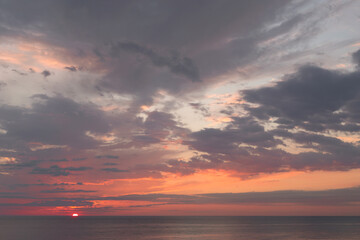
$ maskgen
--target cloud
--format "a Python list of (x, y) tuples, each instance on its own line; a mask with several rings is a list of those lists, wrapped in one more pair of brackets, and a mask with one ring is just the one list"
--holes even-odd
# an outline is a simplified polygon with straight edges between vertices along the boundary
[(30, 167), (34, 167), (38, 165), (38, 164), (42, 162), (41, 160), (31, 160), (29, 161), (20, 162), (12, 163), (6, 163), (1, 165), (5, 168), (12, 169), (21, 169)]
[(99, 155), (95, 157), (98, 159), (105, 159), (103, 158), (108, 159), (118, 159), (119, 157), (115, 155)]
[(66, 176), (70, 175), (72, 171), (84, 171), (92, 169), (91, 167), (67, 167), (63, 168), (56, 165), (53, 165), (48, 168), (44, 168), (38, 167), (33, 169), (30, 173), (31, 174), (49, 175), (54, 176)]
[[(55, 201), (54, 193), (74, 193), (70, 196), (91, 191), (85, 183), (82, 189), (71, 189), (79, 181), (99, 184), (105, 183), (102, 194), (108, 195), (108, 182), (116, 182), (120, 188), (128, 183), (128, 179), (139, 179), (147, 183), (140, 187), (157, 189), (169, 175), (185, 176), (199, 172), (225, 172), (244, 179), (266, 174), (296, 170), (305, 171), (345, 171), (360, 167), (360, 151), (357, 136), (360, 130), (360, 97), (359, 70), (337, 71), (311, 65), (304, 66), (273, 84), (240, 91), (241, 99), (225, 108), (206, 99), (207, 93), (233, 91), (259, 85), (292, 67), (310, 61), (332, 66), (335, 59), (326, 58), (349, 47), (349, 41), (317, 47), (318, 40), (329, 36), (330, 31), (319, 37), (328, 22), (334, 22), (330, 16), (344, 8), (342, 3), (329, 10), (328, 3), (301, 2), (282, 0), (265, 1), (211, 0), (191, 2), (187, 1), (120, 1), (90, 2), (65, 0), (60, 2), (19, 0), (15, 1), (0, 1), (0, 27), (1, 51), (13, 53), (10, 57), (2, 56), (0, 114), (0, 190), (21, 187), (36, 197), (43, 196)], [(233, 193), (194, 195), (124, 195), (117, 199), (148, 199), (155, 204), (138, 203), (137, 207), (150, 207), (166, 200), (166, 204), (255, 202), (258, 197), (260, 203), (289, 201), (305, 203), (307, 194), (317, 196), (329, 194), (330, 199), (336, 194), (348, 194), (344, 191), (323, 193), (311, 192)], [(229, 121), (216, 128), (207, 126), (203, 129), (191, 131), (183, 121), (193, 110), (205, 117), (226, 113)], [(37, 201), (29, 204), (49, 206), (63, 203)], [(198, 127), (203, 122), (197, 118), (189, 122), (189, 128)], [(61, 199), (65, 205), (90, 199)], [(354, 63), (360, 66), (360, 51), (352, 55)], [(51, 81), (45, 81), (38, 76), (51, 77)], [(349, 34), (344, 33), (339, 39), (348, 38)], [(77, 165), (77, 161), (83, 161), (83, 167)], [(355, 190), (348, 190), (357, 196)], [(150, 107), (144, 111), (143, 105)]]
[(146, 119), (142, 124), (142, 126), (144, 130), (144, 136), (147, 136), (152, 138), (159, 142), (164, 140), (169, 137), (173, 136), (174, 137), (182, 134), (186, 134), (187, 130), (186, 129), (179, 126), (178, 127), (178, 123), (175, 119), (174, 115), (168, 113), (157, 111), (152, 111), (147, 114), (147, 118)]
[(108, 172), (130, 172), (128, 170), (124, 170), (116, 168), (103, 168), (100, 170)]
[(353, 61), (355, 62), (355, 65), (356, 63), (359, 69), (360, 67), (360, 50), (357, 51), (352, 54)]
[(163, 142), (165, 143), (168, 141), (173, 141), (182, 137), (186, 136), (190, 131), (180, 125), (173, 114), (163, 112), (159, 111), (152, 111), (146, 113), (146, 119), (139, 119), (133, 127), (139, 130), (134, 134), (131, 135), (131, 141), (120, 145), (122, 148), (135, 147), (141, 147), (159, 143)]
[(0, 90), (4, 88), (7, 84), (6, 82), (0, 81)]
[(212, 115), (209, 112), (209, 110), (204, 104), (198, 103), (190, 103), (188, 104), (196, 110), (200, 112), (206, 117), (208, 117)]
[[(295, 190), (288, 190), (261, 192), (224, 193), (185, 194), (164, 194), (160, 193), (140, 194), (130, 194), (126, 195), (101, 197), (97, 196), (75, 197), (59, 197), (51, 200), (45, 199), (37, 199), (33, 202), (17, 204), (13, 203), (1, 203), (0, 206), (92, 206), (94, 201), (142, 201), (150, 202), (149, 204), (131, 205), (128, 207), (151, 207), (157, 205), (197, 205), (216, 204), (225, 205), (230, 204), (247, 205), (251, 204), (262, 205), (268, 205), (291, 204), (313, 206), (353, 206), (359, 204), (360, 194), (360, 187), (309, 191)], [(22, 193), (2, 193), (0, 198), (8, 198), (31, 199), (33, 197), (22, 196)], [(62, 192), (62, 189), (55, 189), (55, 191), (50, 193)]]
[(56, 188), (54, 189), (46, 190), (42, 190), (41, 193), (89, 193), (96, 192), (98, 191), (89, 190), (77, 189), (73, 190), (75, 189), (68, 190), (70, 189), (60, 188)]
[[(353, 187), (351, 188), (346, 188), (310, 191), (294, 190), (287, 190), (263, 192), (224, 193), (187, 194), (163, 194), (159, 193), (143, 194), (133, 194), (117, 196), (100, 197), (92, 196), (76, 199), (78, 201), (94, 201), (98, 200), (107, 201), (143, 201), (152, 202), (146, 207), (150, 207), (157, 203), (166, 204), (190, 204), (194, 205), (215, 204), (288, 204), (311, 205), (317, 206), (322, 205), (331, 206), (346, 205), (350, 206), (359, 203), (360, 195), (360, 187)], [(70, 198), (65, 201), (73, 201), (74, 199)], [(58, 199), (62, 201), (66, 199)]]
[(254, 116), (265, 120), (271, 117), (278, 118), (275, 122), (279, 124), (283, 127), (291, 129), (297, 126), (312, 131), (318, 131), (333, 130), (354, 132), (360, 130), (357, 124), (360, 120), (359, 115), (354, 111), (360, 100), (360, 72), (345, 73), (329, 70), (314, 66), (305, 66), (300, 68), (298, 72), (290, 75), (286, 75), (283, 81), (278, 82), (272, 87), (263, 87), (258, 89), (246, 90), (242, 91), (245, 100), (252, 103), (260, 104), (260, 107), (249, 107), (248, 109)]
[(253, 145), (261, 147), (270, 147), (275, 146), (281, 142), (273, 138), (271, 134), (265, 131), (264, 127), (262, 126), (250, 117), (246, 117), (242, 118), (234, 117), (233, 122), (229, 124), (222, 131), (221, 129), (209, 128), (204, 129), (197, 132), (192, 132), (191, 137), (195, 140), (191, 141), (185, 141), (184, 143), (189, 145), (197, 150), (207, 152), (228, 153), (228, 151), (232, 151), (233, 149), (237, 149), (239, 144), (246, 144)]
[(51, 75), (50, 71), (46, 70), (42, 71), (41, 74), (45, 77), (47, 77)]
[(19, 71), (15, 69), (12, 69), (12, 71), (22, 76), (26, 76), (27, 74)]
[(63, 69), (66, 69), (72, 72), (76, 72), (78, 69), (74, 66), (67, 66)]
[(256, 174), (262, 172), (270, 172), (279, 171), (287, 163), (282, 159), (287, 159), (288, 154), (281, 150), (275, 148), (283, 142), (277, 139), (261, 125), (251, 117), (233, 117), (231, 122), (224, 129), (208, 128), (194, 132), (190, 134), (188, 139), (184, 140), (183, 144), (187, 145), (192, 149), (201, 153), (192, 157), (190, 161), (183, 162), (174, 160), (168, 162), (172, 168), (176, 169), (178, 167), (195, 171), (198, 169), (224, 169), (238, 171), (244, 174), (244, 177), (249, 174)]
[(68, 183), (62, 182), (60, 183), (55, 183), (51, 184), (45, 183), (41, 183), (25, 184), (15, 184), (11, 185), (11, 188), (16, 188), (20, 187), (23, 188), (27, 188), (33, 186), (41, 186), (39, 187), (46, 186), (71, 186), (75, 185), (76, 186), (83, 185), (83, 183), (82, 182), (72, 183)]
[(107, 162), (109, 163), (105, 163), (102, 165), (107, 166), (112, 166), (119, 165), (117, 163)]
[(100, 143), (87, 133), (102, 134), (108, 132), (110, 128), (104, 112), (99, 109), (95, 104), (81, 104), (67, 98), (61, 96), (51, 97), (44, 95), (38, 95), (33, 98), (34, 100), (31, 109), (4, 105), (0, 106), (0, 123), (2, 127), (8, 133), (5, 135), (0, 135), (0, 141), (4, 144), (3, 146), (10, 149), (14, 148), (16, 149), (23, 145), (20, 150), (24, 151), (28, 148), (26, 143), (33, 142), (40, 143), (44, 145), (63, 145), (76, 148), (91, 148)]
[[(206, 7), (200, 2), (196, 4), (169, 2), (154, 6), (146, 2), (128, 3), (127, 8), (132, 14), (120, 18), (109, 5), (97, 6), (105, 10), (110, 15), (90, 24), (94, 20), (90, 19), (82, 23), (92, 27), (97, 26), (101, 34), (87, 33), (92, 36), (85, 40), (82, 36), (78, 36), (78, 30), (84, 31), (87, 27), (79, 27), (75, 19), (68, 31), (74, 31), (73, 38), (79, 37), (90, 44), (97, 43), (92, 50), (92, 54), (101, 60), (102, 67), (106, 69), (106, 75), (94, 88), (101, 89), (100, 94), (110, 93), (130, 95), (133, 99), (135, 108), (145, 104), (150, 106), (161, 89), (169, 94), (181, 98), (192, 92), (202, 89), (218, 80), (216, 77), (233, 72), (237, 73), (239, 68), (247, 66), (260, 59), (261, 55), (266, 53), (263, 48), (258, 46), (261, 42), (295, 28), (302, 18), (292, 16), (278, 27), (275, 31), (265, 34), (267, 25), (278, 19), (282, 8), (287, 6), (290, 2), (281, 0), (263, 4), (237, 1), (227, 1), (223, 4), (213, 1), (206, 1)], [(86, 6), (87, 10), (99, 16), (96, 8)], [(116, 24), (106, 21), (111, 14)], [(130, 25), (123, 25), (124, 18), (129, 19)], [(186, 15), (187, 21), (180, 20)], [(117, 29), (118, 36), (115, 32), (109, 29)], [(103, 28), (101, 22), (108, 27)], [(117, 9), (124, 9), (120, 5)], [(114, 44), (114, 39), (119, 39)], [(251, 12), (257, 13), (252, 16)], [(104, 42), (109, 43), (104, 46)]]
[(360, 193), (360, 187), (354, 187), (356, 188), (338, 189), (331, 190), (309, 191), (296, 191), (292, 190), (288, 191), (259, 192), (239, 193), (230, 193), (206, 194), (198, 195), (202, 198), (199, 198), (198, 202), (209, 203), (267, 203), (292, 203), (308, 205), (351, 205), (354, 203), (358, 202), (358, 198)]
[(67, 206), (92, 206), (93, 204), (92, 202), (86, 201), (76, 201), (58, 200), (48, 200), (44, 201), (36, 201), (28, 203), (0, 203), (0, 206), (11, 207), (15, 206), (38, 207), (44, 207), (44, 206), (48, 207)]
[[(355, 109), (359, 106), (360, 98), (360, 72), (341, 72), (329, 70), (313, 66), (305, 66), (300, 68), (298, 72), (285, 76), (283, 80), (270, 87), (261, 87), (257, 89), (245, 90), (240, 92), (247, 103), (235, 107), (245, 107), (248, 116), (242, 117), (231, 117), (232, 121), (223, 128), (208, 128), (189, 134), (189, 139), (184, 140), (183, 144), (188, 145), (191, 149), (201, 152), (188, 161), (181, 161), (171, 160), (167, 164), (168, 171), (175, 171), (180, 166), (185, 169), (192, 169), (196, 171), (200, 169), (219, 169), (234, 170), (242, 173), (243, 177), (252, 176), (262, 172), (268, 173), (295, 170), (315, 170), (342, 171), (360, 167), (360, 147), (353, 143), (347, 143), (333, 136), (323, 135), (330, 130), (355, 133), (360, 131), (358, 124), (360, 116)], [(292, 141), (303, 149), (299, 154), (292, 153), (287, 150), (287, 141)], [(264, 126), (271, 126), (268, 131)]]
[(47, 160), (50, 162), (67, 162), (68, 160), (64, 158), (60, 159), (53, 159)]
[[(104, 200), (116, 200), (147, 201), (156, 203), (175, 204), (196, 204), (200, 205), (205, 204), (277, 204), (282, 203), (308, 205), (351, 205), (359, 203), (360, 195), (360, 187), (355, 187), (353, 188), (333, 189), (329, 190), (309, 191), (303, 191), (289, 190), (265, 192), (226, 193), (214, 193), (189, 195), (173, 194), (146, 194), (142, 195), (138, 194), (115, 197), (105, 197)], [(154, 204), (150, 204), (147, 206), (142, 207), (150, 207)]]
[(177, 54), (173, 53), (173, 55), (169, 57), (165, 57), (158, 54), (153, 50), (135, 43), (131, 42), (125, 42), (123, 43), (118, 43), (117, 45), (113, 46), (112, 50), (113, 54), (118, 53), (119, 49), (126, 51), (140, 54), (149, 58), (152, 63), (156, 66), (161, 67), (167, 67), (172, 73), (184, 76), (194, 82), (200, 81), (199, 71), (194, 63), (190, 58), (186, 57), (181, 57)]
[(78, 158), (73, 158), (72, 161), (83, 161), (87, 159), (88, 158), (82, 157)]

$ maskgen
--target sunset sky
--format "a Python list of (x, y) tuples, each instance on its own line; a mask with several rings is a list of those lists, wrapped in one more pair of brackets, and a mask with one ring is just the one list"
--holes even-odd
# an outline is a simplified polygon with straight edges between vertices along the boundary
[(73, 0), (56, 1), (42, 0), (0, 0), (0, 215), (70, 215), (75, 212), (81, 215), (360, 215), (360, 1), (312, 1), (196, 0), (192, 1), (170, 0), (117, 1)]

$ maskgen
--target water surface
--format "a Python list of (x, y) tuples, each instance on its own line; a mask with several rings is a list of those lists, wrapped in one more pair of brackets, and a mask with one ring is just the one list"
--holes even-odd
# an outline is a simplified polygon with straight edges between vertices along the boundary
[(177, 240), (185, 239), (210, 240), (214, 239), (229, 240), (263, 240), (267, 239), (286, 240), (309, 240), (313, 239), (320, 240), (358, 240), (360, 235), (360, 217), (80, 217), (76, 218), (66, 217), (5, 217), (0, 217), (0, 240), (121, 240), (133, 239), (154, 240), (174, 239)]

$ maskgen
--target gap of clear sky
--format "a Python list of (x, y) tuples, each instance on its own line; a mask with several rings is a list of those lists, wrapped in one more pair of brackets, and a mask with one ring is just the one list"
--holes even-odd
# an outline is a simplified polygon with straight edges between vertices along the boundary
[(82, 215), (360, 215), (360, 83), (360, 1), (290, 1), (278, 0), (262, 1), (216, 0), (176, 1), (172, 0), (130, 1), (96, 1), (0, 0), (0, 215), (68, 215), (76, 212)]

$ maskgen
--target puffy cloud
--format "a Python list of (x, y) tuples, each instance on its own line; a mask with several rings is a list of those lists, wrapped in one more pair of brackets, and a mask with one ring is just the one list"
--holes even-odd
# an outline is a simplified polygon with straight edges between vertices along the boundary
[(6, 134), (0, 135), (0, 141), (5, 147), (18, 149), (22, 145), (23, 150), (27, 149), (27, 143), (32, 142), (37, 142), (46, 145), (63, 145), (75, 148), (91, 148), (97, 145), (99, 142), (87, 134), (88, 132), (93, 133), (103, 134), (110, 130), (108, 121), (106, 120), (105, 113), (92, 104), (80, 104), (70, 99), (61, 96), (49, 97), (45, 95), (39, 95), (34, 97), (35, 102), (33, 103), (31, 108), (25, 108), (9, 106), (4, 105), (0, 106), (0, 123)]
[(253, 146), (266, 147), (270, 147), (275, 146), (281, 142), (273, 138), (271, 134), (265, 131), (264, 127), (262, 126), (253, 119), (248, 117), (242, 118), (234, 117), (233, 122), (229, 124), (223, 129), (207, 128), (191, 134), (191, 137), (195, 140), (190, 141), (183, 142), (190, 145), (197, 150), (207, 152), (215, 152), (224, 154), (229, 153), (235, 149), (238, 149), (239, 144), (245, 144)]
[(359, 115), (354, 111), (360, 100), (360, 72), (343, 73), (312, 66), (306, 66), (299, 69), (299, 71), (290, 75), (286, 75), (284, 79), (276, 84), (272, 87), (262, 87), (258, 89), (247, 90), (241, 91), (245, 99), (249, 102), (259, 104), (259, 107), (249, 107), (248, 109), (254, 116), (265, 120), (271, 117), (278, 118), (275, 122), (286, 128), (293, 128), (297, 126), (312, 131), (318, 131), (333, 130), (355, 132), (360, 130), (360, 128), (357, 123), (360, 121)]
[[(276, 83), (272, 86), (262, 87), (255, 89), (240, 91), (247, 103), (244, 105), (250, 117), (232, 117), (232, 122), (222, 129), (208, 128), (192, 133), (189, 140), (183, 141), (193, 149), (204, 153), (200, 158), (196, 157), (182, 164), (190, 168), (199, 169), (231, 169), (252, 174), (263, 172), (272, 172), (287, 171), (292, 169), (301, 170), (347, 170), (360, 167), (360, 148), (357, 144), (344, 142), (334, 136), (325, 135), (323, 134), (332, 131), (359, 133), (360, 129), (359, 122), (360, 116), (356, 110), (360, 101), (360, 71), (340, 72), (313, 66), (303, 66), (296, 73), (286, 75), (282, 81)], [(306, 150), (296, 154), (281, 150), (286, 147), (289, 140)], [(264, 125), (271, 126), (269, 130), (265, 130)]]
[[(140, 105), (151, 103), (160, 90), (164, 90), (171, 94), (179, 96), (204, 87), (212, 82), (211, 78), (233, 71), (237, 72), (238, 67), (247, 65), (257, 60), (264, 51), (257, 46), (260, 42), (284, 33), (301, 21), (300, 17), (291, 17), (274, 30), (267, 30), (266, 26), (270, 23), (278, 21), (283, 9), (292, 6), (291, 1), (279, 0), (263, 3), (251, 1), (238, 1), (230, 0), (220, 3), (216, 1), (200, 1), (196, 3), (169, 1), (159, 1), (152, 3), (145, 1), (129, 1), (122, 2), (112, 1), (102, 4), (94, 1), (90, 3), (66, 1), (59, 3), (50, 3), (42, 0), (38, 0), (29, 5), (26, 1), (15, 2), (0, 2), (0, 19), (7, 30), (1, 33), (7, 37), (22, 37), (32, 41), (45, 43), (66, 64), (65, 69), (72, 71), (78, 70), (75, 59), (85, 63), (84, 69), (94, 70), (106, 73), (104, 79), (99, 79), (97, 86), (102, 91), (120, 94), (130, 94)], [(51, 73), (43, 71), (44, 76)], [(91, 61), (93, 57), (100, 61)], [(96, 22), (92, 16), (97, 16)]]
[(126, 147), (135, 146), (140, 147), (163, 142), (173, 141), (184, 137), (191, 132), (180, 125), (180, 124), (175, 118), (173, 114), (157, 111), (151, 111), (153, 112), (148, 112), (145, 120), (137, 122), (137, 127), (138, 131), (131, 138), (132, 141), (123, 145), (122, 147)]

